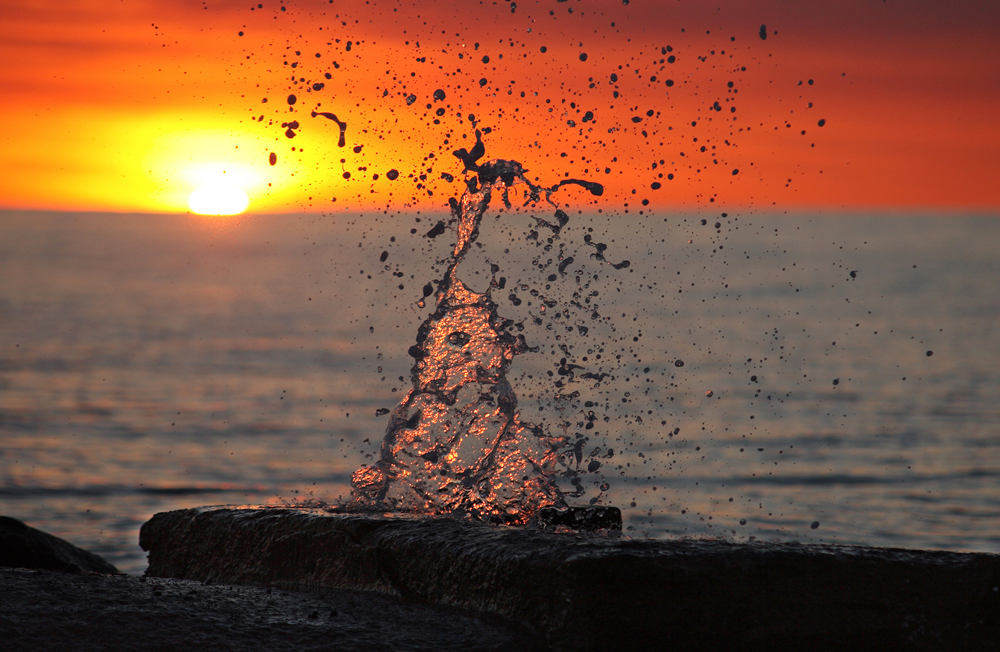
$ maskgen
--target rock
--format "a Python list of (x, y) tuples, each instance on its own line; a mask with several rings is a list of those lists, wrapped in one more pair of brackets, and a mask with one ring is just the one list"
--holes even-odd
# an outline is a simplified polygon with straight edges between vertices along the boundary
[(39, 569), (68, 572), (93, 572), (107, 574), (117, 574), (118, 570), (99, 556), (75, 546), (64, 540), (42, 531), (31, 527), (16, 519), (0, 515), (0, 567)]
[(616, 507), (600, 506), (587, 506), (585, 507), (569, 507), (565, 508), (547, 507), (541, 508), (538, 513), (537, 524), (541, 530), (563, 527), (578, 532), (622, 531), (622, 519), (620, 510)]
[(423, 605), (380, 594), (328, 589), (321, 594), (284, 591), (258, 587), (211, 585), (183, 580), (68, 573), (18, 569), (0, 569), (0, 650), (40, 652), (150, 652), (251, 652), (365, 652), (433, 650), (443, 652), (527, 652), (541, 649), (529, 631), (497, 616), (432, 605)]
[(777, 543), (742, 544), (713, 540), (632, 540), (610, 536), (563, 534), (448, 519), (406, 516), (331, 514), (319, 509), (214, 507), (157, 514), (141, 528), (140, 545), (149, 552), (149, 576), (300, 589), (334, 587), (389, 593), (425, 603), (445, 604), (498, 614), (525, 624), (554, 650), (732, 650), (999, 649), (1000, 631), (1000, 555)]

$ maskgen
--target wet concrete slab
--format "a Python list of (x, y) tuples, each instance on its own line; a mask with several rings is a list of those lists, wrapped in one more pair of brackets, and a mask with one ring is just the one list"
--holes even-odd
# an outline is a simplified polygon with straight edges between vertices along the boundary
[(395, 515), (330, 513), (318, 508), (208, 507), (157, 514), (141, 528), (140, 545), (149, 552), (149, 576), (305, 590), (348, 589), (386, 593), (422, 603), (448, 605), (499, 615), (527, 626), (548, 649), (578, 651), (616, 649), (643, 650), (1000, 650), (1000, 555), (781, 543), (739, 543), (705, 540), (633, 540), (613, 535), (571, 533), (488, 525), (475, 521)]

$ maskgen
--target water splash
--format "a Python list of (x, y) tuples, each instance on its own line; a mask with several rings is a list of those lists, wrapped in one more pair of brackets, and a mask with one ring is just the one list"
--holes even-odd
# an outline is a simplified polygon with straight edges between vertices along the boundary
[[(352, 474), (353, 497), (361, 506), (426, 513), (467, 513), (487, 520), (524, 525), (543, 507), (565, 507), (565, 499), (556, 482), (558, 458), (570, 437), (548, 435), (542, 427), (521, 420), (515, 393), (506, 376), (515, 355), (534, 350), (521, 335), (513, 335), (514, 322), (500, 316), (490, 294), (504, 285), (496, 280), (497, 266), (492, 266), (490, 284), (484, 293), (474, 292), (458, 276), (459, 266), (478, 237), (481, 219), (497, 193), (510, 210), (510, 190), (517, 185), (524, 186), (524, 206), (545, 200), (555, 208), (555, 224), (535, 218), (558, 234), (569, 218), (550, 198), (564, 184), (580, 185), (599, 197), (604, 191), (600, 184), (568, 178), (547, 189), (528, 182), (520, 162), (497, 159), (477, 163), (486, 154), (479, 130), (471, 152), (463, 148), (453, 153), (464, 163), (468, 186), (459, 200), (450, 199), (457, 240), (444, 275), (434, 293), (436, 308), (419, 327), (415, 343), (408, 352), (416, 360), (411, 371), (412, 387), (390, 415), (378, 462)], [(604, 262), (603, 245), (593, 244), (595, 258)], [(630, 264), (624, 261), (613, 266), (620, 269)]]

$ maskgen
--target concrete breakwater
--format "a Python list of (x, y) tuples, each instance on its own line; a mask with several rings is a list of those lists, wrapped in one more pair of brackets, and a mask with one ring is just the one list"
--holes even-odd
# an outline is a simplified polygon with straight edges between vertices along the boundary
[(894, 649), (906, 650), (993, 649), (1000, 641), (1000, 555), (777, 543), (740, 544), (711, 540), (634, 540), (611, 536), (551, 532), (443, 518), (369, 514), (338, 514), (315, 508), (205, 507), (157, 514), (141, 528), (140, 545), (149, 552), (148, 576), (296, 589), (345, 588), (394, 594), (419, 602), (457, 606), (500, 615), (528, 626), (551, 650), (695, 650), (784, 649), (841, 650)]

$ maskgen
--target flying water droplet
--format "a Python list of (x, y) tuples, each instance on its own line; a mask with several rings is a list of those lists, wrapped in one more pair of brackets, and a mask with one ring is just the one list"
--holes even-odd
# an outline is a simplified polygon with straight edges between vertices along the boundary
[[(429, 513), (466, 513), (485, 520), (514, 524), (526, 524), (544, 507), (566, 508), (565, 498), (556, 481), (557, 463), (570, 438), (564, 435), (552, 436), (541, 426), (521, 420), (515, 393), (506, 376), (515, 356), (532, 350), (522, 334), (511, 334), (513, 322), (500, 316), (491, 291), (505, 287), (506, 279), (496, 280), (497, 265), (485, 293), (474, 292), (459, 278), (458, 270), (479, 236), (480, 220), (497, 194), (510, 209), (509, 190), (516, 185), (525, 187), (526, 203), (539, 204), (543, 197), (556, 211), (554, 233), (569, 220), (550, 198), (563, 184), (579, 185), (599, 197), (604, 187), (592, 182), (569, 179), (545, 189), (526, 180), (521, 163), (496, 158), (479, 164), (485, 153), (479, 131), (471, 152), (463, 148), (453, 153), (473, 175), (459, 201), (452, 200), (457, 241), (442, 280), (423, 287), (423, 297), (435, 296), (436, 308), (418, 328), (415, 344), (407, 351), (414, 361), (411, 371), (412, 387), (390, 415), (379, 458), (373, 465), (360, 468), (352, 476), (352, 497), (361, 508)], [(575, 442), (579, 466), (585, 437)], [(602, 464), (594, 458), (585, 467), (595, 473)], [(580, 367), (563, 363), (566, 376)], [(562, 273), (574, 260), (568, 257), (558, 269)], [(604, 263), (603, 247), (593, 257)], [(445, 232), (443, 221), (431, 231)], [(614, 267), (628, 266), (626, 260)]]

